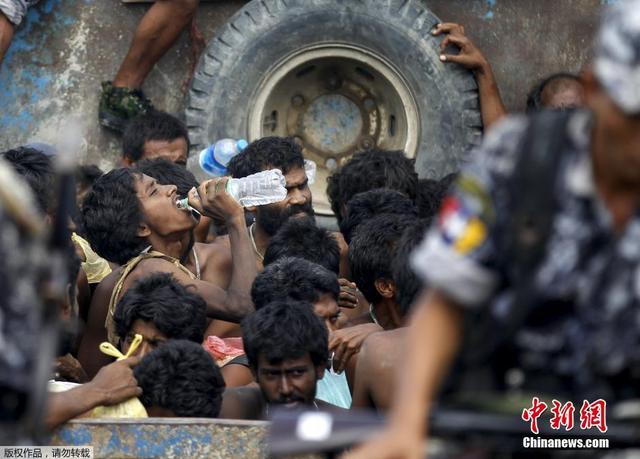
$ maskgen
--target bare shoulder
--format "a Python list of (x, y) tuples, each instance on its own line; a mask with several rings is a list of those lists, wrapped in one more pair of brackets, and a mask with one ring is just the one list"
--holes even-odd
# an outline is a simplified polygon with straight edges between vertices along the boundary
[(261, 392), (257, 385), (247, 385), (249, 386), (235, 387), (225, 389), (223, 396), (223, 400), (219, 418), (236, 419), (252, 419), (256, 420), (261, 418), (263, 403)]
[(401, 353), (406, 335), (406, 328), (400, 328), (394, 330), (377, 332), (372, 334), (365, 339), (360, 352), (359, 361), (367, 362), (370, 365), (378, 363), (383, 364), (389, 357), (395, 359)]
[(103, 279), (99, 283), (96, 288), (95, 292), (93, 296), (100, 295), (108, 293), (109, 294), (113, 289), (122, 272), (122, 267), (118, 267), (109, 274)]

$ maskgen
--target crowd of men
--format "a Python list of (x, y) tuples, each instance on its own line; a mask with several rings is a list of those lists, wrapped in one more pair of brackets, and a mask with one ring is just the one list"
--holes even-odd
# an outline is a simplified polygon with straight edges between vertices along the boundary
[[(573, 398), (599, 398), (616, 401), (640, 397), (640, 320), (638, 270), (640, 263), (640, 116), (640, 1), (634, 0), (611, 5), (601, 27), (592, 63), (579, 77), (568, 73), (549, 76), (533, 89), (527, 100), (528, 116), (507, 116), (488, 62), (457, 24), (441, 24), (432, 32), (460, 48), (460, 54), (443, 54), (440, 60), (472, 69), (477, 77), (486, 136), (461, 172), (436, 180), (420, 178), (403, 152), (374, 148), (357, 153), (327, 179), (327, 193), (340, 230), (331, 232), (316, 224), (303, 151), (293, 138), (267, 137), (253, 141), (227, 165), (230, 176), (237, 178), (276, 168), (286, 177), (286, 199), (274, 204), (244, 208), (225, 191), (225, 177), (199, 183), (185, 167), (189, 151), (189, 135), (181, 120), (142, 103), (123, 125), (122, 166), (105, 173), (94, 166), (80, 166), (76, 172), (76, 195), (69, 218), (59, 222), (62, 196), (57, 194), (55, 164), (59, 152), (36, 145), (19, 146), (0, 154), (2, 218), (0, 229), (3, 305), (0, 315), (0, 385), (19, 402), (12, 405), (17, 414), (26, 402), (27, 370), (35, 365), (42, 320), (30, 306), (46, 300), (42, 283), (43, 248), (33, 243), (41, 233), (65, 226), (71, 232), (62, 265), (68, 285), (55, 310), (64, 332), (51, 369), (45, 423), (50, 429), (73, 418), (117, 413), (121, 416), (186, 416), (239, 419), (268, 419), (273, 407), (339, 412), (353, 408), (372, 408), (389, 413), (389, 428), (372, 443), (355, 450), (352, 457), (419, 457), (433, 400), (468, 391), (535, 391)], [(124, 65), (109, 91), (128, 77), (136, 88), (143, 81), (128, 74)], [(198, 213), (177, 206), (178, 199), (186, 197)], [(142, 402), (142, 412), (126, 406), (133, 397)], [(132, 67), (150, 70), (138, 61), (155, 57), (144, 54)], [(105, 110), (106, 125), (119, 124)], [(150, 12), (160, 13), (165, 2), (157, 2)]]

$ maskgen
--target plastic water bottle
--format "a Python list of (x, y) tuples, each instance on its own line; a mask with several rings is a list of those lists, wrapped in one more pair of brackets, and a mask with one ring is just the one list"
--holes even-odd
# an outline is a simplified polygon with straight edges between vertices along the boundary
[(311, 160), (305, 159), (304, 162), (304, 167), (306, 175), (308, 180), (308, 184), (311, 185), (315, 183), (315, 181), (317, 170), (317, 166), (315, 162)]
[(248, 143), (245, 139), (235, 139), (225, 138), (217, 141), (201, 151), (200, 153), (189, 158), (187, 167), (196, 177), (199, 182), (206, 180), (208, 178), (225, 176), (227, 173), (227, 165), (231, 159), (247, 147)]
[[(267, 170), (241, 178), (229, 178), (226, 187), (227, 192), (244, 207), (257, 206), (279, 202), (285, 199), (287, 195), (286, 185), (286, 181), (282, 173), (279, 169)], [(177, 207), (181, 209), (199, 213), (189, 203), (189, 198), (186, 197), (176, 200)]]
[(244, 207), (265, 205), (281, 201), (285, 199), (287, 195), (286, 182), (285, 177), (279, 169), (267, 170), (241, 178), (232, 178), (227, 181), (226, 191)]

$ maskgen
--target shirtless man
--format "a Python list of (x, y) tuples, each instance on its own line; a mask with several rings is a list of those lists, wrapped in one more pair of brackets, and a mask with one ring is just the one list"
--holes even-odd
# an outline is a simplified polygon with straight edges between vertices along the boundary
[[(271, 239), (284, 223), (291, 217), (313, 217), (312, 197), (304, 167), (304, 160), (301, 149), (292, 138), (274, 137), (266, 137), (250, 143), (244, 151), (232, 159), (227, 168), (233, 177), (242, 177), (262, 171), (276, 168), (282, 171), (286, 180), (287, 196), (282, 202), (256, 207), (248, 207), (247, 211), (255, 213), (255, 221), (249, 228), (249, 234), (252, 244), (256, 268), (262, 271), (265, 251)], [(215, 255), (211, 261), (215, 266), (216, 278), (211, 281), (223, 288), (229, 285), (231, 256), (229, 248), (229, 238), (225, 236), (218, 236), (213, 244)], [(208, 329), (206, 335), (216, 335), (221, 337), (238, 336), (240, 331), (238, 326), (215, 320)], [(346, 260), (346, 245), (340, 236), (338, 240), (342, 258)]]
[(342, 409), (315, 398), (317, 382), (324, 376), (329, 356), (327, 330), (322, 320), (314, 314), (311, 305), (303, 302), (276, 301), (257, 311), (246, 319), (242, 325), (244, 345), (248, 360), (258, 386), (249, 386), (227, 389), (224, 395), (220, 418), (245, 419), (268, 419), (270, 409), (275, 408), (303, 409), (329, 411), (341, 411)]
[[(265, 137), (249, 144), (243, 152), (232, 159), (228, 166), (229, 171), (233, 177), (239, 178), (270, 169), (280, 169), (286, 179), (287, 197), (281, 202), (255, 207), (248, 207), (247, 211), (254, 213), (255, 219), (249, 230), (256, 266), (260, 271), (263, 267), (264, 254), (271, 238), (289, 217), (313, 217), (312, 197), (304, 167), (304, 160), (301, 149), (291, 138), (273, 137)], [(229, 238), (224, 236), (216, 239), (215, 244), (218, 248), (215, 262), (218, 269), (218, 285), (223, 286), (228, 285), (230, 272), (228, 268), (230, 261)]]
[(358, 356), (355, 377), (355, 385), (353, 395), (353, 408), (375, 408), (381, 411), (386, 411), (390, 406), (397, 371), (400, 368), (405, 347), (406, 327), (404, 322), (408, 316), (413, 302), (422, 286), (421, 281), (411, 268), (409, 264), (410, 255), (414, 249), (421, 241), (429, 225), (429, 220), (417, 220), (406, 228), (397, 244), (396, 252), (391, 265), (392, 278), (396, 289), (395, 300), (403, 322), (400, 328), (372, 334), (365, 341)]
[(90, 376), (111, 359), (98, 351), (98, 344), (108, 338), (114, 345), (118, 343), (113, 320), (113, 311), (118, 300), (137, 280), (155, 272), (170, 272), (178, 282), (190, 286), (207, 302), (207, 316), (228, 321), (239, 321), (253, 310), (249, 292), (256, 273), (256, 265), (245, 224), (243, 208), (223, 190), (227, 179), (213, 180), (204, 183), (190, 194), (190, 201), (205, 215), (219, 214), (224, 216), (229, 232), (230, 258), (229, 262), (230, 280), (225, 291), (215, 284), (217, 270), (211, 260), (217, 248), (213, 245), (194, 243), (193, 229), (198, 222), (191, 212), (176, 207), (176, 187), (172, 185), (159, 185), (155, 179), (130, 169), (115, 169), (99, 179), (84, 201), (82, 213), (89, 240), (97, 252), (109, 260), (124, 266), (116, 270), (102, 281), (96, 290), (91, 305), (86, 331), (80, 346), (79, 359)]
[(123, 167), (131, 167), (136, 165), (139, 161), (162, 158), (186, 168), (190, 142), (186, 125), (180, 120), (168, 113), (155, 110), (135, 117), (127, 123), (122, 140), (122, 155), (121, 162)]

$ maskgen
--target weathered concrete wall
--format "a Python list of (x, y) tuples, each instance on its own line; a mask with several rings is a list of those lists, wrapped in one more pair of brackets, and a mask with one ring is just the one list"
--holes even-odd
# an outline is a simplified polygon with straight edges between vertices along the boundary
[[(42, 0), (40, 4), (30, 10), (27, 19), (18, 31), (0, 72), (0, 150), (34, 140), (51, 141), (55, 138), (62, 116), (80, 116), (85, 122), (88, 150), (84, 162), (97, 164), (107, 170), (119, 157), (120, 145), (118, 137), (98, 126), (97, 112), (101, 81), (112, 79), (129, 46), (134, 31), (140, 19), (149, 7), (149, 4), (123, 4), (116, 0)], [(193, 64), (187, 33), (179, 41), (156, 66), (145, 83), (144, 89), (157, 107), (177, 114), (182, 112), (186, 84)], [(239, 0), (203, 2), (198, 11), (197, 22), (206, 39), (246, 2)]]
[[(100, 81), (112, 78), (126, 52), (137, 23), (149, 6), (145, 4), (122, 4), (116, 0), (42, 0), (38, 6), (30, 10), (26, 21), (17, 33), (11, 48), (0, 71), (0, 150), (34, 140), (51, 141), (55, 136), (62, 117), (75, 114), (84, 120), (88, 147), (84, 162), (97, 164), (104, 168), (110, 167), (119, 157), (119, 139), (99, 127), (96, 120)], [(561, 70), (578, 71), (587, 61), (600, 6), (613, 0), (425, 0), (442, 21), (460, 22), (465, 25), (468, 34), (485, 53), (494, 67), (505, 102), (511, 111), (523, 108), (526, 93), (534, 82), (547, 74)], [(154, 69), (144, 86), (146, 93), (159, 108), (182, 115), (186, 85), (192, 64), (187, 37), (183, 36)], [(208, 40), (222, 23), (246, 2), (239, 0), (220, 0), (201, 3), (197, 17), (199, 28)]]
[(524, 108), (527, 94), (535, 83), (549, 74), (561, 71), (578, 72), (588, 63), (592, 40), (597, 27), (601, 6), (612, 3), (616, 0), (537, 0), (533, 1), (513, 0), (426, 0), (432, 11), (444, 22), (457, 22), (464, 25), (466, 33), (484, 53), (492, 65), (505, 103), (509, 110), (520, 110)]

